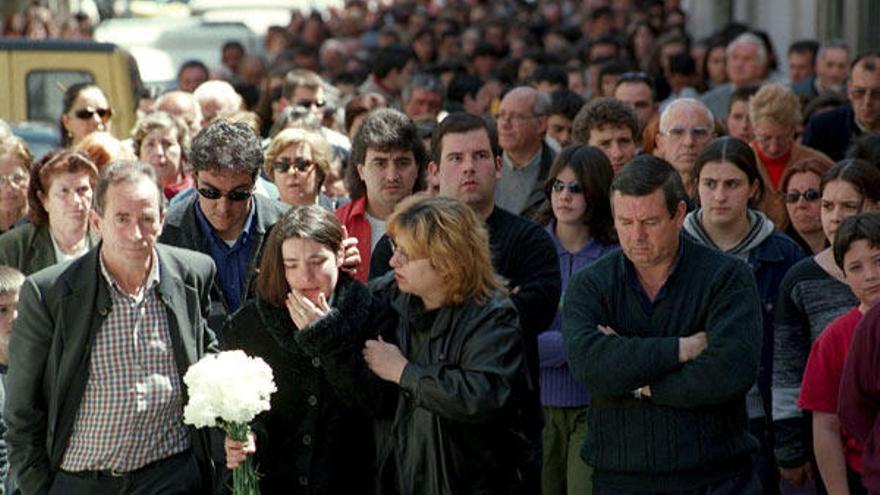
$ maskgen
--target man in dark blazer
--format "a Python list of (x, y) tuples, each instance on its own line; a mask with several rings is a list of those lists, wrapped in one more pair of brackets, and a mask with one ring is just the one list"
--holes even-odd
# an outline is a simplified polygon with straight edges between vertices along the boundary
[(210, 255), (217, 268), (208, 325), (218, 334), (227, 319), (239, 306), (253, 295), (256, 273), (261, 257), (263, 244), (272, 226), (289, 207), (279, 202), (254, 193), (254, 187), (264, 160), (259, 138), (247, 125), (218, 120), (205, 127), (193, 141), (189, 161), (194, 170), (197, 193), (172, 206), (169, 210), (160, 242), (166, 244), (201, 252)]
[(6, 416), (11, 465), (23, 494), (91, 494), (128, 492), (142, 494), (179, 493), (194, 494), (211, 493), (212, 472), (207, 434), (183, 424), (183, 408), (188, 398), (182, 379), (189, 366), (217, 348), (215, 338), (206, 323), (209, 296), (215, 269), (209, 256), (157, 244), (164, 218), (163, 195), (151, 165), (134, 162), (116, 162), (106, 169), (97, 184), (91, 227), (103, 237), (100, 245), (79, 259), (42, 270), (28, 278), (21, 290), (19, 312), (11, 337)]
[(847, 88), (849, 103), (840, 107), (815, 114), (807, 123), (804, 130), (802, 141), (804, 145), (823, 152), (836, 162), (843, 159), (848, 149), (857, 137), (865, 133), (880, 133), (880, 52), (870, 52), (860, 56), (852, 63)]

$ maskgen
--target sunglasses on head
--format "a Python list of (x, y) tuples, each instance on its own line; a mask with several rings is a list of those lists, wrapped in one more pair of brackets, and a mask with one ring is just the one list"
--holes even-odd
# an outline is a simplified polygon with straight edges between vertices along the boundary
[(814, 188), (810, 188), (803, 192), (797, 191), (796, 190), (787, 192), (785, 195), (785, 203), (797, 203), (803, 195), (804, 200), (808, 202), (815, 202), (821, 198), (821, 192)]
[(277, 160), (273, 164), (273, 170), (277, 173), (285, 173), (292, 167), (297, 171), (304, 173), (308, 172), (315, 166), (315, 162), (307, 159), (298, 157), (292, 161), (285, 158)]
[(101, 108), (87, 107), (76, 111), (72, 113), (76, 118), (84, 120), (92, 119), (96, 113), (105, 124), (112, 116), (112, 109), (108, 108)]
[(203, 197), (210, 200), (217, 200), (224, 196), (229, 200), (235, 202), (245, 201), (251, 197), (253, 193), (250, 191), (233, 190), (224, 194), (216, 188), (210, 187), (202, 187), (197, 188), (197, 192)]
[(563, 192), (566, 188), (572, 194), (579, 194), (583, 192), (582, 186), (578, 183), (573, 182), (567, 184), (559, 180), (555, 180), (552, 185), (552, 190), (558, 193)]

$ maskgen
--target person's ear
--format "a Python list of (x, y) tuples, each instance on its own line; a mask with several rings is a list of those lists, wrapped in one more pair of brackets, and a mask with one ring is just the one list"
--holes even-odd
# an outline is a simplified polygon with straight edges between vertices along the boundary
[(101, 220), (100, 216), (97, 211), (93, 207), (89, 211), (89, 222), (91, 230), (98, 236), (100, 237), (101, 233)]

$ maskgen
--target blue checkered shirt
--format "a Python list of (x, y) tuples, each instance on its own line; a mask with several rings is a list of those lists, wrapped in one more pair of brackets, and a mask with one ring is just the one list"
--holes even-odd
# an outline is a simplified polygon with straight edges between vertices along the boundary
[(112, 307), (97, 334), (91, 352), (88, 381), (61, 466), (65, 471), (108, 470), (130, 471), (185, 450), (190, 446), (189, 434), (182, 421), (183, 399), (169, 328), (167, 311), (159, 296), (158, 289), (159, 280), (158, 255), (154, 250), (151, 272), (141, 292), (135, 295), (126, 294), (109, 273), (102, 258), (100, 262), (101, 272), (110, 289)]

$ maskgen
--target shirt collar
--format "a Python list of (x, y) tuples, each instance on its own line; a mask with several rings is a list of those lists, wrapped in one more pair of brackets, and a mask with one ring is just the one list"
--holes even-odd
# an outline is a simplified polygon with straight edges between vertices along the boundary
[(100, 252), (98, 257), (101, 273), (107, 283), (114, 291), (123, 296), (137, 301), (141, 301), (146, 293), (158, 285), (160, 281), (160, 275), (157, 250), (153, 249), (151, 257), (151, 267), (147, 278), (139, 293), (133, 295), (125, 291), (109, 271)]

